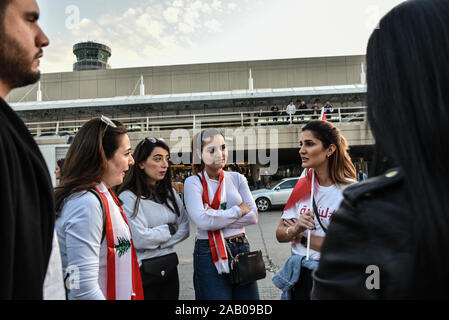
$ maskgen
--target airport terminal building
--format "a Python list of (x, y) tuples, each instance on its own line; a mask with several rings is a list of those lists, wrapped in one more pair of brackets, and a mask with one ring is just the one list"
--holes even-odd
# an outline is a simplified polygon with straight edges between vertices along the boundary
[[(190, 167), (190, 144), (192, 136), (203, 128), (214, 127), (223, 130), (231, 150), (229, 159), (248, 168), (256, 178), (260, 174), (268, 180), (295, 175), (300, 173), (299, 138), (302, 128), (307, 121), (315, 117), (312, 107), (315, 103), (321, 108), (329, 100), (334, 109), (329, 120), (342, 130), (350, 145), (350, 154), (356, 166), (367, 170), (371, 159), (373, 139), (366, 120), (364, 68), (365, 56), (326, 57), (230, 62), (117, 69), (105, 69), (42, 74), (40, 83), (12, 91), (6, 99), (27, 125), (46, 157), (50, 172), (53, 172), (56, 160), (65, 156), (68, 146), (67, 142), (87, 120), (102, 115), (122, 121), (128, 128), (133, 147), (143, 138), (149, 136), (165, 139), (171, 149), (175, 170), (188, 174)], [(291, 117), (284, 112), (291, 100), (296, 106), (296, 113)], [(281, 113), (275, 114), (270, 110), (276, 103)], [(308, 109), (299, 109), (300, 101), (305, 101)]]

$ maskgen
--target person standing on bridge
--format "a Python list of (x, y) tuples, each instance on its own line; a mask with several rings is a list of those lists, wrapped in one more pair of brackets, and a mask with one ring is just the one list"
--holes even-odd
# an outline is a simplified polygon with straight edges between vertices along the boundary
[(194, 136), (192, 143), (193, 175), (185, 181), (185, 198), (186, 208), (191, 219), (197, 225), (197, 237), (193, 254), (194, 262), (194, 279), (195, 296), (197, 300), (259, 300), (259, 294), (257, 282), (238, 287), (232, 287), (227, 278), (229, 271), (227, 246), (234, 257), (239, 253), (250, 252), (250, 246), (245, 233), (245, 226), (258, 223), (258, 211), (245, 178), (242, 174), (223, 170), (227, 160), (228, 154), (224, 137), (217, 129), (209, 129), (202, 131)]
[[(348, 147), (346, 140), (337, 127), (329, 122), (321, 120), (311, 120), (302, 130), (300, 144), (300, 154), (304, 171), (294, 189), (285, 207), (278, 227), (276, 231), (276, 237), (279, 242), (291, 242), (292, 255), (281, 270), (273, 277), (273, 283), (283, 291), (281, 299), (308, 300), (312, 289), (312, 271), (317, 267), (320, 256), (321, 247), (328, 227), (335, 212), (338, 208), (343, 197), (342, 192), (349, 185), (356, 182), (356, 170), (347, 151)], [(315, 176), (314, 187), (314, 206), (310, 207), (311, 178)], [(310, 241), (310, 259), (306, 261), (307, 251), (307, 230), (312, 230)]]
[(294, 117), (293, 117), (296, 112), (296, 107), (293, 102), (294, 101), (290, 101), (289, 105), (286, 106), (286, 112), (289, 116), (290, 122), (291, 124), (294, 119)]
[[(409, 0), (398, 5), (383, 17), (369, 39), (366, 58), (367, 64), (367, 112), (369, 124), (376, 141), (375, 146), (382, 158), (375, 154), (371, 178), (364, 182), (345, 189), (343, 202), (332, 223), (322, 248), (322, 254), (319, 267), (314, 275), (315, 285), (312, 299), (414, 299), (447, 299), (449, 295), (449, 258), (447, 251), (449, 244), (449, 169), (446, 152), (449, 145), (448, 125), (449, 121), (449, 63), (449, 0)], [(379, 171), (377, 166), (385, 167), (384, 157), (390, 158), (396, 166), (386, 171)]]
[(118, 193), (131, 228), (141, 272), (145, 300), (179, 300), (178, 256), (172, 247), (185, 239), (189, 236), (189, 220), (184, 208), (183, 202), (176, 191), (172, 186), (170, 164), (170, 149), (163, 140), (150, 137), (139, 142), (133, 154), (134, 164), (126, 175), (123, 183), (120, 187)]
[(55, 215), (53, 188), (51, 178), (44, 159), (36, 143), (23, 122), (4, 100), (11, 90), (32, 84), (40, 79), (39, 60), (43, 55), (43, 48), (49, 45), (48, 39), (38, 24), (39, 8), (35, 0), (1, 0), (0, 5), (0, 166), (1, 170), (0, 189), (0, 200), (2, 207), (0, 218), (0, 242), (2, 246), (2, 257), (0, 261), (0, 300), (9, 299), (42, 299), (44, 282), (52, 249)]

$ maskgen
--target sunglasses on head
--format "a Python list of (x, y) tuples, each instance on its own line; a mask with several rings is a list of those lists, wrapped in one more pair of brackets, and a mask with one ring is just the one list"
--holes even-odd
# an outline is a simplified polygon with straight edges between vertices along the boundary
[(101, 119), (102, 122), (106, 124), (106, 127), (103, 133), (103, 139), (107, 130), (108, 126), (110, 126), (114, 128), (117, 128), (117, 126), (112, 120), (105, 116), (103, 114), (100, 119)]
[(151, 137), (147, 137), (146, 140), (154, 144), (155, 143), (159, 141), (164, 142), (165, 142), (163, 138), (157, 138)]
[(112, 120), (105, 116), (103, 114), (100, 119), (101, 119), (101, 121), (105, 123), (108, 126), (112, 126), (110, 127), (116, 128), (117, 126)]

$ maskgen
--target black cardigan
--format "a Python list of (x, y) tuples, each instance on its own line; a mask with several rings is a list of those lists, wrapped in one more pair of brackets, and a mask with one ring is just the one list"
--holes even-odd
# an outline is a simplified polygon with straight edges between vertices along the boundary
[(1, 205), (0, 220), (0, 299), (42, 299), (43, 284), (51, 251), (55, 216), (54, 197), (51, 179), (44, 159), (36, 143), (23, 122), (5, 101), (0, 98), (0, 201)]

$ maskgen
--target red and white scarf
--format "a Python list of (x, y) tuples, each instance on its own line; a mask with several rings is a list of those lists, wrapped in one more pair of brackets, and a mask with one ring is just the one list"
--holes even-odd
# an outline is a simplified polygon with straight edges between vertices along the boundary
[[(223, 170), (220, 172), (219, 185), (214, 195), (211, 187), (209, 183), (209, 178), (206, 172), (203, 169), (202, 174), (203, 194), (202, 198), (205, 210), (215, 209), (213, 210), (226, 210), (226, 201), (225, 178)], [(208, 231), (209, 244), (212, 256), (213, 262), (219, 274), (225, 273), (229, 273), (229, 267), (227, 253), (225, 245), (225, 241), (222, 230), (216, 230), (214, 231)], [(210, 204), (210, 199), (214, 200)]]
[(131, 232), (125, 215), (119, 201), (111, 189), (107, 189), (102, 183), (95, 188), (100, 195), (104, 204), (106, 213), (106, 225), (107, 257), (107, 279), (106, 296), (107, 300), (143, 300), (143, 291), (139, 266), (136, 254), (131, 236)]

